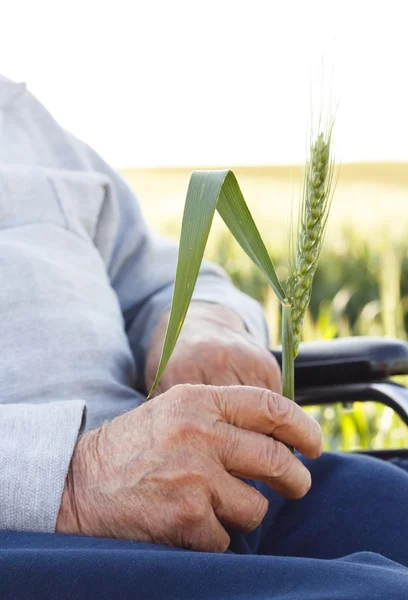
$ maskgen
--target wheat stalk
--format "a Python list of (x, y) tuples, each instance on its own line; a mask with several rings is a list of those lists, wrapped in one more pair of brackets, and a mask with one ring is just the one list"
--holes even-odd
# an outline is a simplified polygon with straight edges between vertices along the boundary
[(310, 155), (306, 165), (304, 185), (299, 218), (296, 254), (291, 262), (290, 275), (288, 279), (286, 292), (291, 311), (291, 316), (293, 332), (293, 357), (296, 358), (298, 351), (304, 317), (310, 301), (312, 285), (324, 238), (332, 196), (333, 170), (333, 162), (330, 157), (330, 150), (332, 127), (332, 123), (327, 129), (326, 133), (320, 132), (310, 147)]
[(324, 133), (319, 133), (310, 147), (310, 155), (306, 165), (306, 172), (300, 213), (296, 251), (292, 253), (290, 275), (285, 290), (279, 279), (275, 268), (246, 203), (234, 174), (230, 171), (198, 171), (193, 173), (189, 184), (183, 218), (177, 267), (171, 310), (162, 353), (155, 380), (150, 391), (149, 398), (157, 386), (171, 356), (181, 330), (195, 286), (216, 209), (232, 234), (253, 262), (263, 273), (282, 306), (282, 388), (284, 396), (294, 400), (294, 361), (297, 355), (302, 323), (310, 298), (312, 282), (323, 241), (331, 199), (331, 187), (333, 176), (333, 164), (330, 160), (330, 148), (332, 125)]

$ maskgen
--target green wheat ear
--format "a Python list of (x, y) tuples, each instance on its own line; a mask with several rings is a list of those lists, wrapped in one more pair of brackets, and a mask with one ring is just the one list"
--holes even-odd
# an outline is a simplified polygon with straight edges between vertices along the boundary
[(331, 139), (333, 123), (331, 123), (326, 133), (320, 132), (310, 147), (310, 154), (307, 162), (299, 218), (297, 237), (296, 254), (291, 258), (290, 275), (287, 282), (287, 295), (291, 309), (291, 313), (293, 328), (293, 355), (295, 359), (298, 351), (304, 317), (310, 301), (313, 280), (315, 273), (323, 242), (332, 198), (334, 164), (330, 154)]

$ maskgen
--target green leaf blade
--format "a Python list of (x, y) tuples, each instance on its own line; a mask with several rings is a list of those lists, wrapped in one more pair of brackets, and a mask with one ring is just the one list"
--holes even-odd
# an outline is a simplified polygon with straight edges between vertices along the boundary
[(218, 211), (228, 228), (242, 248), (255, 264), (264, 274), (281, 303), (284, 303), (286, 299), (285, 293), (278, 279), (275, 269), (268, 252), (246, 203), (233, 172), (229, 171), (222, 189), (217, 207)]
[(246, 204), (234, 174), (230, 171), (195, 171), (191, 177), (187, 194), (183, 217), (178, 258), (171, 310), (162, 353), (155, 380), (149, 394), (150, 398), (158, 384), (170, 359), (183, 325), (194, 290), (214, 216), (216, 208), (229, 229), (243, 249), (264, 274), (282, 303), (287, 299), (278, 279), (274, 266)]
[(170, 315), (161, 357), (155, 380), (148, 396), (150, 398), (161, 378), (173, 351), (184, 322), (198, 276), (208, 238), (221, 189), (228, 171), (195, 171), (191, 176), (187, 193), (183, 216), (177, 266)]

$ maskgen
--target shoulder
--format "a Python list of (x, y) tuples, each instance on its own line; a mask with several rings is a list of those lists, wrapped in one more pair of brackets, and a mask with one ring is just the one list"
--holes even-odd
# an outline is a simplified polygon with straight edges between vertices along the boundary
[(5, 108), (13, 103), (16, 99), (27, 91), (27, 85), (23, 82), (16, 82), (0, 74), (0, 109)]

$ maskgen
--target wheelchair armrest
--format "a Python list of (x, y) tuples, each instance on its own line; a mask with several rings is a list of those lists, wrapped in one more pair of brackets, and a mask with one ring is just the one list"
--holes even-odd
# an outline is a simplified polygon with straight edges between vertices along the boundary
[[(298, 357), (295, 362), (295, 380), (297, 389), (344, 384), (381, 381), (395, 375), (408, 374), (408, 343), (400, 340), (395, 340), (378, 337), (355, 337), (353, 338), (342, 338), (319, 342), (305, 342), (300, 344)], [(281, 348), (272, 351), (281, 366)]]

